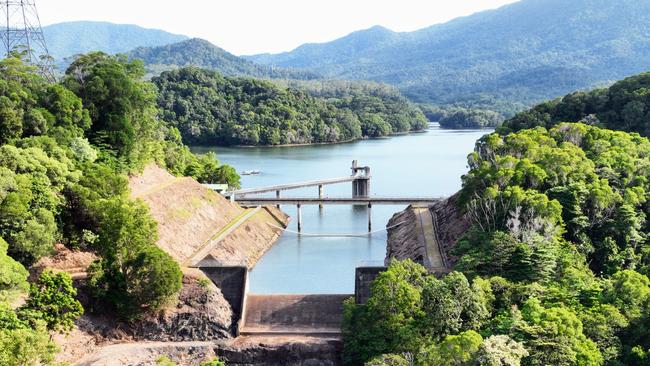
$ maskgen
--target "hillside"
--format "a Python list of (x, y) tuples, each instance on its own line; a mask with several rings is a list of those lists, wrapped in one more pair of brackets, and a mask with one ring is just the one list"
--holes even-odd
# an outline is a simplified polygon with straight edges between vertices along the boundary
[(617, 82), (608, 88), (598, 89), (588, 92), (575, 92), (554, 100), (542, 103), (507, 120), (499, 130), (503, 134), (524, 129), (533, 128), (539, 126), (550, 128), (560, 122), (575, 122), (582, 121), (586, 123), (598, 125), (609, 129), (636, 132), (644, 136), (650, 136), (650, 73), (643, 73)]
[[(165, 72), (151, 80), (158, 88), (158, 103), (162, 119), (179, 130), (185, 142), (192, 144), (221, 145), (277, 145), (345, 142), (362, 138), (386, 136), (394, 133), (421, 130), (426, 126), (426, 118), (416, 107), (394, 91), (376, 86), (366, 89), (336, 91), (335, 84), (312, 82), (314, 86), (319, 85), (331, 87), (330, 91), (320, 88), (329, 96), (314, 97), (309, 92), (292, 87), (279, 86), (271, 82), (257, 79), (225, 77), (213, 71), (190, 67)], [(308, 88), (309, 83), (304, 83), (302, 88)]]
[(125, 52), (140, 46), (157, 46), (181, 41), (188, 38), (186, 36), (169, 33), (161, 30), (143, 28), (135, 25), (121, 24), (116, 24), (105, 22), (83, 21), (56, 23), (42, 28), (45, 36), (50, 54), (57, 60), (79, 54), (95, 51), (102, 51), (109, 54)]
[(524, 0), (495, 10), (482, 12), (409, 33), (398, 33), (379, 27), (357, 32), (328, 43), (303, 45), (288, 53), (250, 56), (249, 59), (263, 64), (304, 69), (320, 73), (328, 77), (382, 81), (395, 85), (416, 101), (442, 104), (458, 103), (466, 107), (488, 107), (509, 113), (538, 101), (559, 96), (574, 90), (602, 85), (645, 70), (650, 60), (650, 2), (630, 0), (573, 0)]
[(129, 58), (142, 60), (147, 66), (149, 73), (156, 74), (181, 67), (192, 66), (218, 71), (226, 76), (246, 76), (268, 78), (312, 79), (317, 77), (315, 73), (303, 71), (295, 71), (283, 68), (263, 66), (229, 53), (205, 40), (195, 38), (176, 43), (154, 47), (139, 47), (129, 52)]

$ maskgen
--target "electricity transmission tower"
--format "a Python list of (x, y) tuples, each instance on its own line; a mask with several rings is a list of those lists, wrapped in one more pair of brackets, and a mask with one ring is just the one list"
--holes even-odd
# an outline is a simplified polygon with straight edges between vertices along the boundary
[(50, 80), (54, 81), (54, 68), (53, 63), (48, 51), (34, 0), (0, 0), (0, 15), (3, 17), (0, 20), (0, 27), (1, 36), (4, 48), (2, 56), (7, 57), (13, 52), (24, 53), (24, 59), (29, 63), (38, 67), (43, 76)]

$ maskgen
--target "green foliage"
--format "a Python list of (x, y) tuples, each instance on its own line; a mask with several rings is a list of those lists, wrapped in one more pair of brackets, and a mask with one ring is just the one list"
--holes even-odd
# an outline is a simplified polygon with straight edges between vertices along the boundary
[(529, 365), (602, 365), (604, 360), (594, 342), (586, 337), (582, 331), (582, 323), (572, 311), (563, 307), (555, 307), (547, 308), (543, 306), (538, 299), (531, 297), (524, 305), (521, 312), (521, 319), (516, 324), (516, 334), (523, 339), (530, 354), (526, 359)]
[(53, 360), (57, 349), (56, 345), (52, 342), (46, 328), (46, 323), (39, 319), (34, 319), (31, 323), (20, 319), (7, 302), (0, 302), (0, 364), (10, 366), (21, 366), (25, 365), (50, 364)]
[(357, 305), (351, 300), (345, 303), (343, 334), (345, 344), (343, 357), (347, 364), (360, 364), (380, 355), (394, 353), (416, 353), (424, 342), (430, 339), (441, 340), (448, 334), (462, 331), (479, 329), (490, 315), (492, 296), (491, 291), (481, 279), (477, 278), (470, 284), (462, 273), (455, 272), (440, 280), (428, 274), (422, 266), (409, 261), (393, 261), (387, 271), (380, 274), (372, 284), (372, 296), (365, 305)]
[(411, 364), (404, 356), (396, 354), (384, 354), (386, 355), (381, 355), (374, 358), (364, 364), (366, 366), (411, 366)]
[(498, 113), (490, 110), (474, 109), (470, 109), (459, 107), (446, 107), (420, 106), (424, 113), (430, 121), (439, 123), (442, 128), (460, 129), (477, 128), (484, 128), (495, 127), (499, 125), (503, 122), (503, 117)]
[(479, 232), (471, 232), (457, 249), (458, 255), (471, 254), (461, 260), (463, 270), (475, 270), (477, 274), (490, 275), (502, 270), (512, 279), (522, 280), (521, 274), (511, 273), (514, 268), (526, 272), (525, 262), (534, 265), (527, 280), (545, 280), (560, 268), (555, 266), (561, 257), (563, 240), (573, 243), (576, 251), (586, 256), (595, 273), (613, 273), (622, 268), (634, 268), (642, 263), (642, 256), (645, 240), (648, 182), (645, 178), (650, 161), (650, 143), (637, 135), (611, 131), (582, 124), (561, 124), (548, 131), (542, 128), (526, 130), (503, 137), (495, 134), (486, 136), (477, 142), (476, 151), (469, 156), (470, 172), (463, 177), (463, 199), (473, 223)]
[(160, 357), (156, 359), (156, 365), (161, 366), (177, 366), (177, 363), (173, 362), (169, 357), (165, 356), (160, 356)]
[(305, 91), (315, 97), (324, 99), (341, 109), (352, 112), (359, 120), (363, 136), (378, 137), (394, 133), (423, 130), (428, 124), (426, 118), (420, 110), (407, 99), (395, 88), (388, 85), (365, 81), (321, 80), (300, 81), (294, 80), (283, 81), (275, 81), (281, 85), (286, 85), (291, 88)]
[[(568, 1), (547, 0), (543, 1), (523, 1), (489, 12), (482, 12), (412, 32), (395, 32), (379, 26), (355, 32), (330, 42), (303, 45), (290, 52), (256, 55), (248, 58), (256, 62), (277, 67), (298, 68), (319, 73), (327, 78), (376, 80), (397, 86), (413, 101), (440, 105), (449, 104), (472, 108), (492, 109), (508, 116), (532, 103), (562, 95), (574, 90), (592, 88), (646, 70), (650, 60), (650, 55), (645, 47), (649, 37), (645, 15), (650, 12), (650, 3), (637, 1), (620, 1), (612, 2), (581, 0)], [(543, 17), (543, 22), (529, 21)]]
[(90, 142), (111, 152), (129, 168), (138, 168), (158, 154), (160, 136), (159, 135), (160, 123), (156, 120), (155, 91), (151, 84), (141, 81), (144, 71), (142, 64), (137, 62), (127, 62), (125, 58), (117, 56), (109, 56), (100, 52), (79, 56), (67, 70), (63, 84), (81, 99), (93, 122), (88, 134)]
[(148, 207), (141, 201), (128, 201), (122, 198), (116, 198), (103, 201), (100, 209), (98, 239), (95, 245), (103, 259), (91, 267), (92, 274), (89, 284), (96, 297), (109, 301), (120, 315), (131, 320), (138, 318), (144, 313), (157, 311), (177, 294), (181, 287), (182, 274), (179, 266), (170, 256), (155, 245), (157, 237), (156, 223), (150, 217)]
[(67, 332), (73, 328), (75, 320), (83, 313), (83, 306), (75, 299), (77, 291), (73, 286), (71, 277), (65, 272), (56, 273), (46, 270), (41, 274), (36, 282), (30, 285), (29, 297), (26, 303), (21, 309), (31, 313), (36, 313), (38, 318), (43, 320), (46, 324), (48, 330)]
[(21, 264), (7, 255), (8, 244), (0, 237), (0, 302), (15, 300), (17, 294), (27, 291), (29, 287), (27, 282), (28, 272)]
[(607, 89), (598, 89), (588, 92), (577, 92), (569, 94), (561, 98), (539, 104), (529, 110), (519, 113), (505, 122), (503, 126), (499, 131), (504, 134), (513, 131), (540, 126), (549, 128), (561, 122), (582, 122), (601, 126), (605, 128), (630, 132), (636, 132), (644, 136), (650, 136), (650, 98), (649, 100), (650, 73), (642, 73), (617, 82)]
[(494, 336), (490, 336), (483, 341), (475, 355), (476, 365), (485, 366), (520, 366), (522, 358), (528, 356), (528, 352), (522, 344), (505, 335), (498, 335)]
[(477, 332), (470, 330), (454, 335), (447, 335), (440, 343), (431, 345), (425, 348), (418, 358), (419, 363), (425, 365), (454, 366), (468, 366), (473, 365), (475, 356), (484, 339)]
[[(340, 87), (334, 84), (318, 88), (316, 83), (291, 83), (289, 88), (281, 87), (265, 81), (251, 79), (225, 78), (214, 72), (192, 68), (166, 72), (153, 79), (159, 90), (158, 103), (162, 111), (162, 118), (179, 130), (185, 142), (195, 144), (244, 145), (271, 145), (337, 142), (358, 139), (364, 136), (384, 136), (391, 133), (422, 129), (425, 125), (424, 115), (392, 89), (372, 84), (352, 88)], [(321, 97), (312, 97), (311, 93)]]
[(224, 366), (226, 365), (225, 362), (221, 361), (218, 358), (213, 360), (208, 361), (204, 361), (200, 363), (200, 366)]

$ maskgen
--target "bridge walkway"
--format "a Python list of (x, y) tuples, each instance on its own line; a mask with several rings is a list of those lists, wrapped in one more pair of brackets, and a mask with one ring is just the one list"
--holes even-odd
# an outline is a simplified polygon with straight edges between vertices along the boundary
[(242, 189), (226, 193), (226, 195), (233, 194), (237, 196), (252, 194), (257, 194), (287, 190), (304, 188), (308, 187), (328, 185), (354, 181), (360, 179), (367, 179), (367, 177), (353, 175), (353, 176), (340, 177), (302, 182), (283, 184), (265, 187)]

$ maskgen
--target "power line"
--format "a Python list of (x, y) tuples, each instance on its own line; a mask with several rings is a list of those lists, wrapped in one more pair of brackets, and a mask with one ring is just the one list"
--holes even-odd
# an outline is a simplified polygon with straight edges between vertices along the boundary
[(1, 35), (3, 46), (4, 56), (8, 57), (16, 52), (24, 55), (24, 59), (29, 63), (37, 67), (42, 75), (50, 81), (54, 81), (54, 67), (52, 58), (49, 53), (41, 25), (35, 2), (32, 0), (0, 0), (0, 14), (2, 18), (3, 25), (1, 31)]

